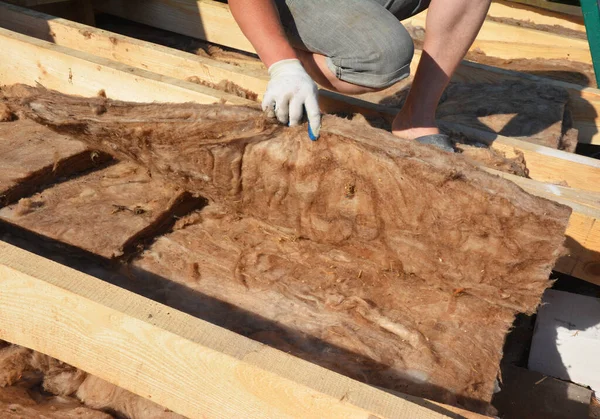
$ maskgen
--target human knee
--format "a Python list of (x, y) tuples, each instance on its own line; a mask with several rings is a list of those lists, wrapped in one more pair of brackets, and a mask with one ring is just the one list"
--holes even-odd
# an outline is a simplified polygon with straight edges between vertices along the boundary
[(406, 32), (405, 36), (401, 34), (395, 38), (397, 42), (388, 42), (384, 45), (380, 45), (378, 53), (379, 58), (373, 71), (374, 77), (374, 84), (368, 87), (381, 88), (386, 88), (409, 76), (410, 74), (410, 67), (414, 54), (414, 45), (412, 40), (409, 35), (403, 27), (399, 25), (403, 32)]
[(376, 90), (388, 87), (409, 76), (410, 72), (410, 66), (414, 53), (414, 44), (406, 29), (398, 22), (392, 26), (383, 27), (365, 35), (365, 39), (361, 43), (361, 50), (350, 60), (331, 66), (341, 80), (367, 87)]

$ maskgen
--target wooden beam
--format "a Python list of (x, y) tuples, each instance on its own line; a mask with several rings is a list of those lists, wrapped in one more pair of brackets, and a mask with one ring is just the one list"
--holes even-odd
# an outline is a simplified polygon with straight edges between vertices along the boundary
[[(524, 58), (529, 59), (539, 58), (546, 59), (560, 59), (591, 64), (592, 60), (587, 40), (534, 29), (490, 20), (486, 20), (479, 32), (475, 41), (471, 47), (471, 51), (477, 49), (483, 52), (488, 56), (510, 59)], [(425, 28), (427, 12), (426, 10), (403, 21), (402, 23)]]
[(87, 275), (0, 241), (0, 338), (49, 355), (126, 389), (190, 418), (223, 417), (262, 418), (266, 417), (391, 418), (436, 418), (455, 417), (482, 418), (482, 416), (409, 396), (398, 397), (307, 362)]
[(566, 89), (571, 100), (570, 104), (574, 125), (579, 131), (578, 142), (592, 144), (600, 144), (600, 89), (585, 87), (575, 84), (524, 73), (513, 71), (468, 61), (463, 61), (453, 76), (452, 81), (469, 83), (480, 82), (496, 83), (506, 80), (520, 80), (549, 85)]
[(567, 229), (565, 245), (568, 251), (567, 255), (559, 259), (554, 269), (600, 286), (600, 193), (590, 194), (562, 186), (547, 184), (485, 168), (482, 169), (512, 181), (531, 194), (570, 206), (573, 210)]
[(222, 100), (227, 103), (245, 105), (254, 105), (254, 103), (236, 96), (217, 91), (207, 87), (161, 75), (105, 59), (0, 28), (0, 49), (4, 55), (0, 63), (0, 85), (23, 83), (31, 85), (40, 84), (50, 89), (55, 89), (69, 94), (95, 96), (100, 90), (104, 90), (108, 96), (115, 99), (139, 102), (150, 102), (158, 100), (168, 102), (179, 102), (194, 101), (200, 103), (214, 103)]
[[(226, 4), (208, 0), (152, 0), (148, 1), (134, 0), (125, 2), (120, 0), (95, 0), (94, 5), (97, 10), (170, 31), (220, 44), (229, 47), (249, 52), (255, 52), (233, 19)], [(513, 71), (498, 69), (494, 67), (463, 61), (453, 77), (453, 81), (483, 81), (496, 82), (509, 79), (527, 80), (539, 83), (544, 83), (565, 88), (569, 92), (572, 102), (574, 125), (579, 131), (579, 142), (600, 145), (600, 90)], [(411, 67), (413, 74), (421, 54), (417, 51)], [(503, 27), (502, 30), (511, 30)]]
[(167, 30), (178, 28), (175, 32), (244, 51), (255, 52), (253, 47), (236, 25), (230, 12), (227, 4), (209, 0), (129, 0), (125, 1), (117, 0), (93, 0), (94, 8), (98, 11), (114, 15), (140, 23)]
[[(131, 38), (18, 7), (0, 3), (0, 26), (42, 39), (51, 39), (58, 45), (74, 49), (117, 61), (130, 66), (145, 69), (151, 68), (156, 73), (184, 80), (194, 75), (204, 81), (215, 84), (225, 80), (230, 81), (258, 94), (260, 100), (268, 82), (268, 74), (264, 71), (248, 69)], [(451, 123), (447, 128), (463, 133), (474, 139), (490, 144), (495, 148), (510, 155), (516, 149), (524, 153), (532, 178), (546, 182), (565, 183), (574, 188), (593, 191), (600, 191), (600, 161), (532, 144), (527, 142), (477, 130)], [(321, 107), (326, 111), (358, 112), (365, 114), (393, 114), (395, 110), (356, 99), (329, 92), (321, 92)]]
[(512, 3), (517, 3), (531, 6), (573, 16), (577, 16), (581, 17), (582, 13), (581, 8), (577, 6), (565, 4), (559, 2), (548, 0), (508, 0)]
[(57, 45), (119, 62), (123, 64), (182, 80), (187, 80), (194, 76), (204, 81), (215, 84), (225, 80), (230, 81), (255, 93), (261, 98), (269, 79), (267, 71), (246, 69), (242, 72), (240, 67), (193, 54), (128, 37), (68, 20), (54, 17), (43, 13), (0, 2), (0, 27), (51, 42)]
[(558, 26), (580, 32), (585, 34), (586, 31), (582, 16), (574, 16), (524, 4), (509, 1), (499, 0), (494, 0), (491, 4), (488, 15), (497, 18), (508, 18), (528, 22), (539, 25)]
[(600, 192), (600, 160), (591, 158), (546, 147), (489, 132), (458, 124), (452, 124), (440, 121), (439, 126), (447, 130), (464, 134), (468, 137), (489, 145), (495, 149), (504, 153), (509, 157), (514, 156), (516, 150), (521, 151), (525, 158), (530, 177), (535, 180), (555, 184), (562, 184), (569, 187), (585, 191)]
[(71, 1), (69, 0), (5, 0), (9, 3), (11, 3), (19, 6), (28, 7), (33, 7), (41, 5), (57, 3)]

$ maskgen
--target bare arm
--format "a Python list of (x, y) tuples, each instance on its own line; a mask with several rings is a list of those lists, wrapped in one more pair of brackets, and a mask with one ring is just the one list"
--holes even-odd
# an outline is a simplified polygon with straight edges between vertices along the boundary
[(289, 43), (280, 22), (280, 18), (276, 7), (273, 0), (229, 0), (230, 9), (237, 23), (244, 34), (252, 44), (266, 67), (270, 67), (274, 63), (286, 59), (294, 59), (298, 58), (294, 50)]

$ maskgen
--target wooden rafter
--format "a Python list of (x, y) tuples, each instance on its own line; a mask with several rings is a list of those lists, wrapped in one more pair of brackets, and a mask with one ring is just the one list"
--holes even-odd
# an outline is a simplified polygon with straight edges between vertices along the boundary
[(511, 1), (498, 0), (494, 0), (491, 4), (488, 15), (497, 18), (508, 18), (532, 23), (538, 25), (558, 26), (584, 33), (586, 30), (581, 13), (577, 16), (570, 15), (515, 2)]
[[(242, 416), (247, 417), (372, 417), (429, 418), (456, 417), (478, 418), (482, 416), (417, 398), (397, 397), (293, 357), (86, 275), (4, 243), (0, 241), (0, 338), (46, 353), (154, 401), (172, 410), (190, 417)], [(113, 98), (137, 101), (193, 101), (210, 103), (223, 99), (230, 103), (247, 104), (251, 102), (209, 88), (70, 49), (0, 29), (0, 50), (17, 52), (9, 59), (0, 61), (0, 84), (23, 82), (30, 84), (38, 82), (66, 93), (92, 95), (102, 88)], [(513, 180), (529, 191), (570, 205), (576, 210), (569, 231), (584, 243), (589, 243), (599, 249), (600, 227), (597, 195), (520, 178)], [(578, 257), (578, 263), (591, 250), (586, 248)]]
[[(486, 20), (471, 48), (473, 50), (478, 49), (488, 56), (509, 59), (525, 58), (530, 59), (559, 59), (582, 62), (588, 64), (592, 63), (589, 47), (586, 39), (571, 37), (490, 20)], [(425, 11), (402, 22), (417, 27), (425, 27), (427, 12)]]
[(548, 10), (559, 13), (568, 15), (582, 17), (581, 7), (570, 5), (555, 1), (547, 0), (509, 0), (510, 3), (515, 3), (522, 4)]
[(166, 102), (176, 102), (195, 101), (199, 103), (213, 103), (223, 100), (230, 104), (254, 105), (254, 103), (237, 96), (215, 91), (207, 87), (132, 67), (79, 51), (71, 50), (61, 46), (0, 28), (0, 41), (2, 51), (8, 52), (0, 62), (0, 83), (4, 85), (18, 83), (33, 85), (39, 83), (48, 88), (71, 94), (94, 96), (101, 90), (114, 99), (151, 102), (159, 99)]

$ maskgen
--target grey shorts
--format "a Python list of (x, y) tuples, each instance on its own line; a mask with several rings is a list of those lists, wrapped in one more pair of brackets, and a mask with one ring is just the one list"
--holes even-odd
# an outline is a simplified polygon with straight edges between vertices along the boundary
[(329, 68), (339, 79), (358, 85), (375, 88), (385, 88), (410, 75), (410, 64), (414, 51), (414, 44), (409, 34), (400, 22), (428, 7), (430, 0), (275, 0), (284, 27), (290, 41), (294, 47), (326, 56)]

